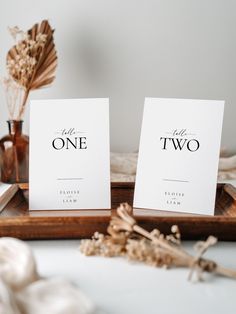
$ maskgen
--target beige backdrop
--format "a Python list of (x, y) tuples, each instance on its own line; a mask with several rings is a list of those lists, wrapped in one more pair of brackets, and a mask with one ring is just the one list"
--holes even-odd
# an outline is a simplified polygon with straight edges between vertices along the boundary
[[(144, 98), (146, 96), (212, 99), (226, 99), (226, 105), (222, 145), (231, 149), (236, 149), (235, 133), (236, 103), (236, 0), (98, 0), (42, 0), (38, 1), (26, 0), (0, 0), (0, 76), (5, 74), (5, 56), (12, 43), (12, 39), (8, 33), (7, 26), (18, 25), (25, 29), (30, 27), (35, 22), (47, 17), (56, 29), (55, 37), (59, 58), (59, 65), (57, 73), (57, 79), (51, 88), (31, 93), (32, 98), (110, 97), (111, 135), (111, 146), (113, 151), (135, 151), (138, 147)], [(0, 95), (0, 136), (6, 131), (7, 112), (2, 89)], [(28, 128), (28, 112), (26, 118), (26, 131)]]

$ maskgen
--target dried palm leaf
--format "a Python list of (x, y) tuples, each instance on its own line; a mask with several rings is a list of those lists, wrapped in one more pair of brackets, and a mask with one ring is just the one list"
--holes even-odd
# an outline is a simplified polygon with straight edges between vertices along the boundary
[(9, 75), (14, 79), (16, 83), (23, 87), (25, 91), (21, 107), (19, 113), (19, 119), (23, 114), (27, 99), (30, 91), (44, 87), (52, 83), (55, 78), (55, 72), (57, 65), (57, 55), (55, 47), (53, 35), (54, 31), (47, 20), (43, 20), (40, 24), (35, 24), (25, 35), (19, 42), (10, 49), (7, 55), (7, 66), (9, 71)]

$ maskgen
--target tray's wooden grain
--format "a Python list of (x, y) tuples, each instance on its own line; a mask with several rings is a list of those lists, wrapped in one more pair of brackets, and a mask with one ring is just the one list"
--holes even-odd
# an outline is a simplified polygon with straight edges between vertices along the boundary
[[(27, 192), (28, 194), (27, 186), (22, 186), (16, 194), (0, 214), (0, 236), (9, 236), (24, 239), (46, 239), (79, 238), (91, 237), (95, 231), (97, 231), (105, 233), (111, 214), (114, 214), (115, 210), (84, 210), (62, 211), (34, 211), (30, 212), (28, 209)], [(134, 215), (140, 225), (149, 230), (158, 228), (165, 233), (169, 233), (170, 229), (173, 224), (178, 224), (184, 239), (191, 239), (204, 238), (210, 234), (212, 234), (222, 240), (236, 240), (236, 189), (231, 185), (218, 184), (217, 191), (215, 211), (215, 216), (207, 216), (180, 214), (161, 211), (134, 209)], [(112, 207), (114, 209), (122, 202), (128, 202), (132, 205), (134, 185), (133, 183), (112, 183), (111, 193)]]

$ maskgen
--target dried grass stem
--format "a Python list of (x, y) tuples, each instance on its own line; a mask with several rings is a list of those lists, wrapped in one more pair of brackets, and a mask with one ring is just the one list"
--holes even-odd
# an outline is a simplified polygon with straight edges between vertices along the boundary
[(202, 257), (209, 247), (216, 244), (217, 240), (214, 236), (209, 236), (206, 241), (200, 241), (196, 243), (195, 248), (197, 252), (196, 256), (190, 255), (181, 245), (181, 235), (177, 226), (171, 226), (172, 234), (165, 236), (157, 229), (149, 232), (137, 224), (136, 220), (132, 216), (132, 208), (126, 203), (122, 203), (117, 209), (117, 216), (112, 217), (107, 230), (109, 235), (106, 236), (97, 232), (91, 240), (82, 240), (80, 247), (81, 252), (87, 255), (118, 256), (125, 256), (130, 259), (144, 262), (151, 265), (159, 267), (186, 267), (190, 268), (189, 279), (192, 279), (194, 273), (196, 273), (198, 281), (202, 279), (202, 272), (208, 272), (236, 279), (236, 270), (228, 269), (219, 265), (215, 262)]

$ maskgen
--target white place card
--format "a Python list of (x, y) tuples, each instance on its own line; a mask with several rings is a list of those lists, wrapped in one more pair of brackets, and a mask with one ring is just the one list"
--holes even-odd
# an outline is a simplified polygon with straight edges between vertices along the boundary
[(214, 215), (214, 210), (221, 136), (224, 106), (224, 101), (202, 100), (146, 98), (145, 103), (141, 135), (135, 188), (134, 203), (134, 207), (139, 208), (145, 208), (208, 215)]
[(86, 209), (103, 209), (111, 207), (110, 200), (110, 171), (109, 118), (109, 100), (100, 98), (98, 99), (75, 99), (41, 100), (31, 101), (30, 108), (30, 167), (29, 190), (29, 204), (30, 210)]

